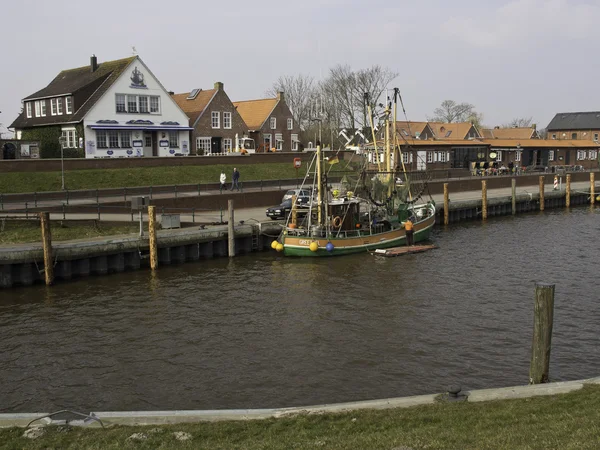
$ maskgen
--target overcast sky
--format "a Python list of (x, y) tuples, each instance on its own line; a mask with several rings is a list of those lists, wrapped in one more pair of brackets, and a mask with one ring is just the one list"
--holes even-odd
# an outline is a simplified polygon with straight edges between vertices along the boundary
[(341, 62), (359, 70), (379, 63), (401, 74), (389, 86), (401, 89), (409, 120), (425, 120), (444, 99), (473, 103), (484, 116), (485, 125), (499, 125), (516, 117), (532, 117), (539, 127), (545, 127), (556, 112), (600, 110), (599, 68), (600, 0), (408, 0), (300, 0), (296, 2), (280, 0), (231, 0), (227, 1), (189, 0), (102, 0), (23, 0), (3, 3), (3, 65), (0, 75), (0, 123), (9, 126), (20, 110), (22, 98), (46, 86), (60, 70), (87, 65), (92, 52), (101, 61), (131, 56), (133, 45), (142, 59), (168, 90), (187, 92), (194, 88), (210, 89), (215, 81), (222, 81), (232, 101), (262, 97), (278, 76), (302, 73), (325, 78), (329, 68)]

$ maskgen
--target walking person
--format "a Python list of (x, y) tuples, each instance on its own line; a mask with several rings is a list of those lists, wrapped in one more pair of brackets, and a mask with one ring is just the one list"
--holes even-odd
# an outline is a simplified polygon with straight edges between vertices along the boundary
[(410, 218), (408, 219), (407, 219), (404, 225), (405, 226), (406, 240), (406, 246), (410, 246), (414, 245), (414, 236), (413, 223)]
[(227, 190), (226, 183), (226, 176), (224, 171), (222, 171), (220, 175), (220, 193), (222, 193), (223, 189)]
[(240, 172), (236, 169), (238, 168), (234, 168), (233, 170), (232, 179), (232, 183), (231, 188), (232, 192), (235, 186), (238, 192), (240, 190), (239, 185)]

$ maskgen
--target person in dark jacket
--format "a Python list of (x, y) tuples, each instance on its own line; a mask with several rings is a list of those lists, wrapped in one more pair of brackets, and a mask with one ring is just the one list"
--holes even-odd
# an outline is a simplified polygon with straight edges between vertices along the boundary
[(234, 186), (238, 191), (240, 190), (239, 185), (240, 172), (236, 168), (233, 169), (232, 180), (232, 184), (231, 189), (233, 192)]

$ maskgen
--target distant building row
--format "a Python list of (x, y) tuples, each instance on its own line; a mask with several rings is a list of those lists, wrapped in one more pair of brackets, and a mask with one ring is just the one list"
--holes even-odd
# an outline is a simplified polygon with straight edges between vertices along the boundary
[(225, 93), (223, 83), (218, 82), (209, 90), (195, 89), (189, 93), (177, 94), (167, 91), (138, 56), (100, 63), (92, 55), (89, 66), (61, 71), (46, 87), (23, 99), (23, 111), (10, 127), (14, 130), (17, 138), (26, 141), (39, 141), (43, 145), (83, 150), (86, 158), (161, 156), (214, 155), (244, 149), (252, 151), (296, 151), (300, 149), (299, 130), (281, 92), (274, 98), (237, 102), (233, 103)]

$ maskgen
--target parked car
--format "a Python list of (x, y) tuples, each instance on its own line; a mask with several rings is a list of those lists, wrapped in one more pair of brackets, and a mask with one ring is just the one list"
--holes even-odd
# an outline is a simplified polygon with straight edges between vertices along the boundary
[[(286, 219), (290, 213), (292, 208), (292, 201), (291, 197), (286, 199), (279, 205), (267, 208), (266, 213), (267, 217), (269, 217), (273, 220)], [(310, 197), (305, 195), (297, 197), (297, 213), (300, 215), (304, 215), (307, 213), (310, 202)]]
[(284, 201), (292, 198), (292, 196), (296, 195), (298, 199), (307, 199), (301, 202), (308, 203), (310, 199), (311, 196), (312, 198), (312, 189), (307, 188), (303, 189), (294, 189), (288, 190), (282, 199), (282, 203)]

